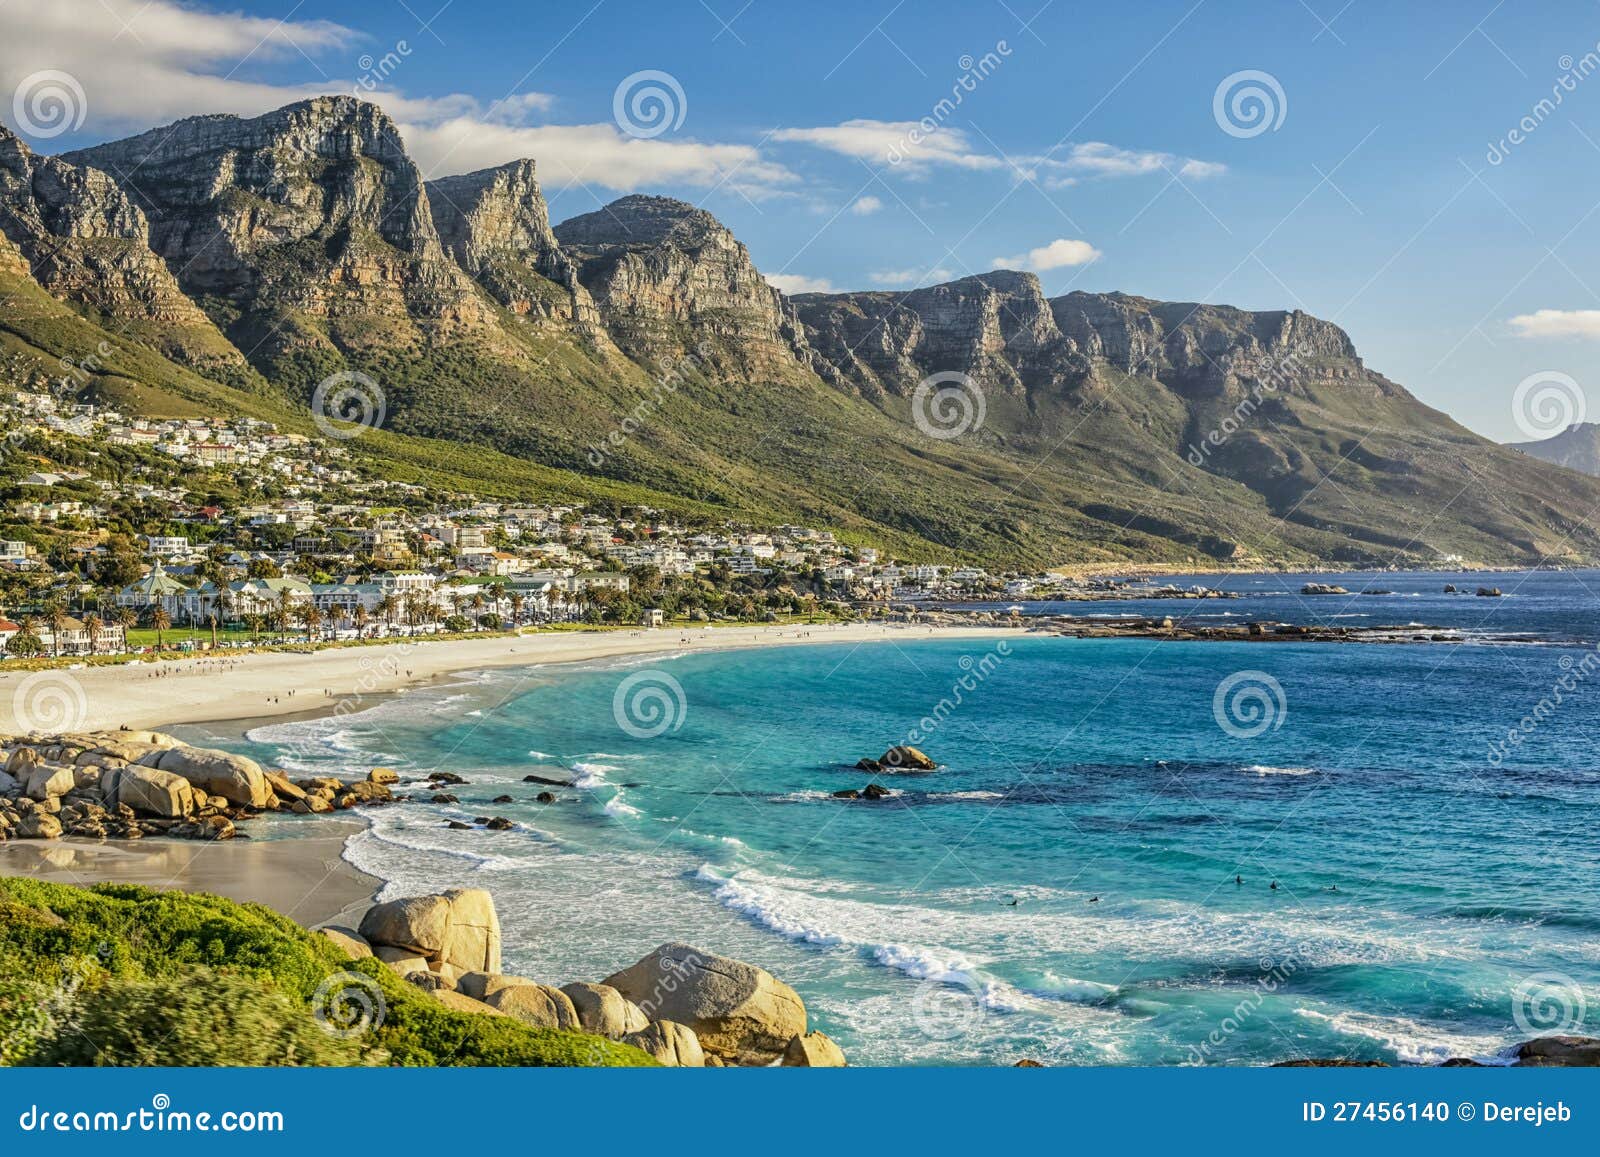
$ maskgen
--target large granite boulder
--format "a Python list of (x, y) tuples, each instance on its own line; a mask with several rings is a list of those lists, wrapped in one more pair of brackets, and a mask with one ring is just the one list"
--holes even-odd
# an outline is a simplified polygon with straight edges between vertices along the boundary
[(705, 1067), (707, 1062), (705, 1053), (695, 1033), (686, 1026), (672, 1021), (658, 1021), (649, 1024), (641, 1030), (624, 1035), (620, 1041), (646, 1052), (663, 1065), (677, 1067)]
[(703, 951), (682, 943), (663, 945), (631, 967), (606, 978), (603, 983), (616, 989), (654, 1019), (674, 1021), (693, 1029), (703, 1050), (728, 1062), (745, 1065), (768, 1065), (780, 1059), (792, 1038), (806, 1032), (806, 1011), (797, 992), (759, 967)]
[(1513, 1053), (1518, 1065), (1544, 1067), (1600, 1067), (1600, 1038), (1565, 1034), (1554, 1034), (1533, 1039), (1515, 1046)]
[(561, 991), (569, 997), (575, 1007), (581, 1027), (587, 1032), (616, 1039), (628, 1034), (644, 1030), (649, 1024), (649, 1018), (635, 1005), (614, 988), (607, 985), (578, 982), (562, 986)]
[(252, 759), (220, 750), (190, 747), (151, 751), (140, 759), (141, 764), (180, 775), (208, 794), (221, 796), (234, 804), (259, 808), (268, 806), (273, 800), (272, 791), (260, 766)]
[(107, 807), (127, 806), (139, 812), (163, 818), (181, 818), (194, 814), (201, 805), (190, 782), (182, 776), (141, 766), (128, 766), (107, 771), (100, 782)]
[(480, 971), (472, 971), (461, 974), (457, 984), (457, 989), (466, 995), (478, 1000), (487, 1001), (496, 993), (507, 987), (532, 985), (537, 983), (527, 978)]
[(35, 810), (21, 816), (16, 829), (18, 836), (25, 839), (55, 839), (60, 837), (63, 831), (61, 823), (56, 816), (40, 810)]
[(535, 983), (501, 987), (487, 997), (486, 1003), (501, 1012), (538, 1027), (575, 1030), (581, 1027), (577, 1012), (571, 1000), (561, 990)]
[(785, 1050), (781, 1063), (784, 1067), (845, 1067), (847, 1063), (842, 1051), (834, 1041), (824, 1033), (813, 1031), (793, 1038)]
[(366, 913), (360, 925), (359, 934), (372, 944), (410, 950), (427, 958), (432, 963), (448, 963), (460, 971), (499, 973), (501, 958), (501, 931), (491, 894), (479, 889), (456, 889), (440, 894), (411, 897), (376, 905)]
[(878, 761), (882, 770), (923, 771), (932, 771), (938, 767), (933, 760), (917, 748), (905, 745), (890, 747)]
[(39, 801), (62, 796), (73, 790), (76, 785), (76, 780), (72, 767), (52, 764), (38, 764), (31, 768), (27, 783), (26, 793), (30, 798)]

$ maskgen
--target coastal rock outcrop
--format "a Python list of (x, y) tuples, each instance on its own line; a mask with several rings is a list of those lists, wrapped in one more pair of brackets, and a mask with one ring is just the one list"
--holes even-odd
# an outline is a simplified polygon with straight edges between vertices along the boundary
[(262, 809), (273, 801), (273, 792), (260, 765), (248, 757), (214, 749), (180, 747), (147, 753), (139, 760), (141, 764), (179, 775), (208, 794), (220, 796), (233, 803)]
[(192, 784), (187, 779), (177, 774), (143, 766), (131, 766), (109, 771), (101, 782), (107, 803), (114, 805), (123, 805), (164, 818), (181, 818), (195, 813), (199, 807)]
[(501, 958), (501, 930), (491, 895), (480, 889), (454, 889), (441, 894), (410, 897), (376, 905), (364, 916), (359, 929), (360, 935), (373, 945), (414, 952), (432, 963), (448, 964), (462, 972), (499, 973)]
[(757, 966), (704, 951), (683, 943), (668, 943), (603, 982), (639, 1006), (651, 1019), (675, 1021), (693, 1030), (703, 1050), (726, 1061), (746, 1065), (769, 1064), (779, 1060), (793, 1038), (806, 1032), (806, 1009), (796, 991)]
[(631, 1033), (643, 1031), (650, 1023), (644, 1012), (614, 988), (607, 985), (578, 982), (562, 986), (561, 990), (572, 1002), (581, 1025), (585, 1031), (617, 1039)]
[(670, 1020), (658, 1020), (637, 1031), (626, 1034), (620, 1038), (621, 1042), (640, 1049), (664, 1065), (672, 1067), (706, 1067), (707, 1057), (696, 1034), (686, 1026)]
[(577, 1029), (581, 1027), (579, 1016), (570, 998), (561, 990), (533, 982), (499, 988), (486, 998), (486, 1003), (502, 1012), (535, 1026), (559, 1029)]
[(843, 1052), (831, 1038), (819, 1031), (813, 1031), (793, 1038), (785, 1049), (781, 1062), (785, 1067), (845, 1067), (847, 1063)]
[(1567, 1034), (1554, 1034), (1526, 1041), (1514, 1047), (1510, 1052), (1518, 1065), (1534, 1067), (1600, 1067), (1600, 1038)]

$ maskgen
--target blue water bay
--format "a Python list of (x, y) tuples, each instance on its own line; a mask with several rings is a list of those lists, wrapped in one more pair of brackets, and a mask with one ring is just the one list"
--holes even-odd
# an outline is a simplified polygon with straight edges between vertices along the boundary
[[(392, 699), (356, 717), (259, 725), (241, 747), (294, 772), (361, 771), (381, 761), (416, 779), (437, 767), (466, 776), (458, 805), (415, 804), (375, 810), (347, 854), (398, 894), (449, 885), (489, 887), (507, 928), (507, 969), (548, 981), (595, 980), (674, 939), (762, 964), (803, 993), (816, 1026), (836, 1037), (854, 1063), (1256, 1064), (1313, 1055), (1414, 1061), (1493, 1056), (1507, 1044), (1546, 1029), (1573, 1029), (1600, 1004), (1600, 857), (1591, 833), (1600, 790), (1596, 693), (1582, 683), (1496, 764), (1487, 754), (1589, 651), (1565, 646), (1262, 644), (1060, 639), (1013, 633), (1003, 644), (902, 634), (883, 642), (692, 653), (615, 663), (493, 671)], [(924, 774), (865, 774), (852, 764), (912, 735), (940, 768)], [(495, 814), (518, 821), (511, 832), (448, 831), (446, 821)], [(892, 791), (886, 800), (837, 800), (830, 793), (875, 782)], [(544, 806), (527, 774), (571, 781)], [(617, 693), (626, 680), (632, 694), (655, 688), (652, 710)], [(274, 820), (277, 835), (306, 827)]]

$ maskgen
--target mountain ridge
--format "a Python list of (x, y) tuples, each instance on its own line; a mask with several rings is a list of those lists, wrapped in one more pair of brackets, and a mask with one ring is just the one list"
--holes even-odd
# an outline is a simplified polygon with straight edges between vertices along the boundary
[[(1048, 299), (1032, 273), (999, 270), (917, 290), (786, 295), (767, 283), (743, 243), (709, 212), (675, 199), (635, 193), (552, 226), (532, 159), (425, 181), (383, 110), (351, 97), (317, 97), (253, 118), (208, 115), (48, 159), (0, 146), (0, 202), (14, 210), (7, 234), (37, 286), (115, 338), (173, 361), (137, 358), (144, 379), (96, 380), (97, 389), (156, 408), (170, 393), (302, 409), (327, 374), (354, 370), (383, 385), (390, 433), (483, 447), (580, 485), (621, 484), (713, 511), (819, 521), (904, 548), (1027, 565), (1129, 559), (1210, 565), (1600, 559), (1600, 539), (1581, 516), (1600, 501), (1600, 484), (1481, 440), (1367, 366), (1342, 328), (1297, 310), (1256, 311), (1082, 290)], [(941, 406), (965, 393), (966, 426), (940, 429), (927, 405), (930, 378)], [(89, 241), (115, 244), (120, 260), (57, 265)], [(12, 342), (36, 351), (47, 345), (26, 318), (10, 325)]]

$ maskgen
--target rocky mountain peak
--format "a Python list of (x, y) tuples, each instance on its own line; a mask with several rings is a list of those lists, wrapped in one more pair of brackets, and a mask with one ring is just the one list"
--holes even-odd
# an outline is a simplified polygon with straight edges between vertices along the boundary
[(554, 233), (564, 253), (576, 261), (580, 280), (593, 297), (615, 343), (632, 356), (653, 364), (693, 357), (712, 377), (745, 377), (756, 373), (779, 381), (809, 368), (814, 360), (792, 305), (759, 274), (745, 246), (714, 216), (680, 199), (632, 194), (555, 226)]

